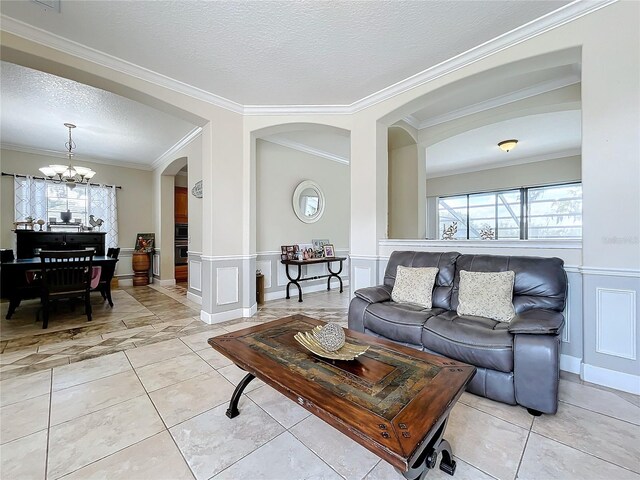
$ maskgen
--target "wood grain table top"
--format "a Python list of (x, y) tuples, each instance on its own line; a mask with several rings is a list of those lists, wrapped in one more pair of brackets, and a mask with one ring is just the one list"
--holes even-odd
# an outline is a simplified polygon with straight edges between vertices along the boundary
[(345, 329), (347, 342), (371, 346), (364, 354), (351, 361), (328, 360), (314, 355), (299, 344), (293, 337), (298, 332), (308, 331), (324, 322), (301, 315), (295, 315), (209, 339), (208, 343), (243, 369), (252, 374), (402, 471), (406, 471), (420, 446), (431, 438), (437, 428), (446, 418), (475, 372), (476, 367), (402, 346), (389, 341)]

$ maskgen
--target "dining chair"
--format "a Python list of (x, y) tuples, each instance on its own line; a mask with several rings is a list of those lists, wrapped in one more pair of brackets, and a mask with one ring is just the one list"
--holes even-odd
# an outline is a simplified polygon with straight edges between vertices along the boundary
[(50, 307), (53, 302), (62, 299), (83, 298), (85, 307), (85, 311), (88, 321), (92, 321), (92, 312), (90, 300), (90, 284), (92, 272), (92, 265), (94, 250), (83, 250), (49, 251), (44, 250), (40, 253), (41, 265), (41, 297), (43, 312), (43, 328), (47, 329), (48, 325)]
[[(116, 262), (112, 263), (107, 265), (103, 265), (99, 283), (92, 291), (99, 291), (101, 294), (103, 299), (108, 301), (109, 305), (113, 308), (113, 303), (111, 295), (111, 283), (115, 270)], [(108, 248), (106, 256), (115, 260), (117, 260), (120, 252), (120, 247), (115, 248)]]

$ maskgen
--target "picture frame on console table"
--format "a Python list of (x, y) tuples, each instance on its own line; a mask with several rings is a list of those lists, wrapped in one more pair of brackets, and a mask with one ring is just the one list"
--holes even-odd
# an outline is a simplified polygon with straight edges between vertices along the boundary
[(330, 258), (335, 257), (335, 253), (333, 244), (327, 244), (323, 245), (323, 252), (325, 257)]
[(324, 245), (330, 244), (330, 243), (329, 239), (312, 239), (313, 250), (314, 250), (316, 258), (320, 258), (324, 256), (324, 253), (323, 249)]

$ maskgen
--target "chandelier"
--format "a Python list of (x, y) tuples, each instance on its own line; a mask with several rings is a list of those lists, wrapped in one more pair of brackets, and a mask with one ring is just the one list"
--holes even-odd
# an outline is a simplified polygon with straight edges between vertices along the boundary
[(39, 169), (48, 179), (58, 183), (64, 182), (72, 185), (79, 184), (86, 184), (97, 173), (89, 168), (80, 166), (72, 166), (73, 149), (77, 147), (73, 141), (71, 131), (77, 126), (68, 122), (63, 125), (68, 128), (69, 132), (68, 142), (65, 143), (69, 165), (53, 164)]

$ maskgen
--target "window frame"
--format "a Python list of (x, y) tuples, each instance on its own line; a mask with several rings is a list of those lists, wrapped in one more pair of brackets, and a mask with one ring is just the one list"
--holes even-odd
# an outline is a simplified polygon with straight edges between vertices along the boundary
[[(499, 195), (509, 193), (520, 192), (520, 199), (519, 236), (518, 240), (529, 240), (529, 190), (534, 189), (564, 187), (578, 185), (581, 189), (581, 195), (580, 199), (582, 202), (582, 181), (572, 181), (570, 182), (525, 186), (517, 188), (507, 188), (498, 190), (482, 191), (442, 196), (437, 197), (436, 208), (438, 238), (441, 237), (440, 206), (441, 199), (466, 197), (466, 216), (464, 222), (466, 229), (466, 238), (457, 238), (454, 240), (478, 240), (480, 239), (470, 238), (471, 227), (470, 214), (470, 197), (476, 195), (489, 195), (493, 194), (497, 200)], [(499, 206), (497, 201), (495, 203), (494, 224), (495, 240), (500, 239), (498, 222), (499, 222), (498, 212)], [(581, 221), (580, 227), (581, 231), (580, 237), (571, 237), (571, 239), (582, 239), (582, 230), (583, 226)], [(505, 240), (516, 240), (513, 238), (509, 238)], [(541, 240), (541, 238), (534, 238), (533, 240)], [(548, 240), (554, 240), (553, 237)]]

